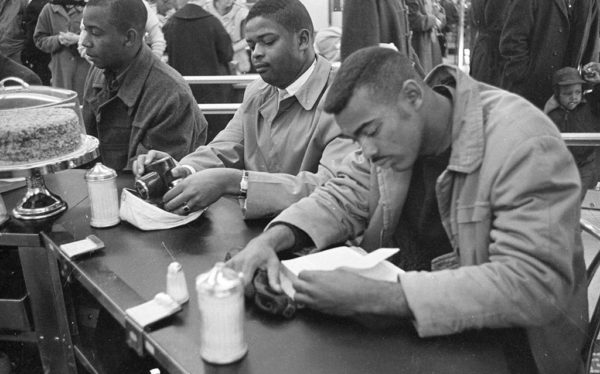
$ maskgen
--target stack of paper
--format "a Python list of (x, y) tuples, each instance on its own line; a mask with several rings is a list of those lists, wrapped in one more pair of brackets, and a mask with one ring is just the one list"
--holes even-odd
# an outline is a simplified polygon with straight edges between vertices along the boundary
[(293, 298), (295, 291), (292, 285), (291, 279), (298, 276), (301, 271), (312, 270), (322, 270), (326, 271), (341, 268), (358, 274), (365, 277), (378, 280), (396, 282), (399, 274), (404, 271), (387, 261), (386, 259), (398, 252), (399, 248), (381, 248), (372, 252), (367, 254), (363, 249), (356, 247), (338, 247), (289, 260), (282, 261), (282, 269), (280, 273), (280, 280), (284, 292)]

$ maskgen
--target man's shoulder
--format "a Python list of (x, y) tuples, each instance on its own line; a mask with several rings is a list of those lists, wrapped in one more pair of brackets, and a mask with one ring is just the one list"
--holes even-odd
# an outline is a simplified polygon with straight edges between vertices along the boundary
[(554, 137), (561, 138), (560, 132), (552, 120), (543, 112), (528, 101), (520, 96), (500, 89), (483, 89), (481, 93), (486, 135), (488, 141), (495, 142), (499, 141), (516, 146), (521, 142), (536, 138)]
[(155, 61), (149, 72), (147, 78), (146, 76), (145, 88), (149, 90), (156, 90), (162, 95), (169, 95), (174, 94), (178, 91), (185, 91), (191, 93), (188, 83), (185, 80), (174, 68), (161, 61)]

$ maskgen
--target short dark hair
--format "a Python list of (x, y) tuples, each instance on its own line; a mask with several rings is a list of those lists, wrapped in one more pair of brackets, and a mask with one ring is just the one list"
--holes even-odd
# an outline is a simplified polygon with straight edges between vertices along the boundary
[(248, 14), (246, 19), (246, 23), (256, 17), (263, 17), (274, 21), (281, 25), (287, 30), (291, 32), (296, 32), (306, 28), (309, 32), (312, 40), (314, 29), (312, 20), (305, 6), (298, 0), (260, 0), (253, 5)]
[(86, 6), (90, 7), (94, 6), (101, 7), (109, 7), (111, 16), (109, 22), (115, 26), (120, 32), (125, 33), (132, 28), (138, 31), (143, 37), (145, 30), (145, 26), (147, 18), (147, 9), (141, 0), (89, 0)]
[(422, 80), (414, 69), (411, 61), (403, 54), (389, 48), (375, 47), (367, 47), (352, 53), (341, 65), (327, 95), (324, 106), (325, 112), (336, 114), (342, 111), (347, 105), (355, 90), (363, 87), (368, 89), (374, 99), (380, 102), (387, 103), (397, 100), (405, 80), (413, 79), (422, 84)]

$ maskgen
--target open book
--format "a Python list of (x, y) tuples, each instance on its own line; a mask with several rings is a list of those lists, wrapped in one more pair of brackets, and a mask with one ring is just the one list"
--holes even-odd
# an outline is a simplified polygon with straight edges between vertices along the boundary
[(298, 276), (301, 271), (308, 270), (334, 270), (340, 268), (351, 271), (365, 277), (377, 280), (396, 282), (399, 274), (404, 271), (386, 260), (386, 259), (398, 252), (399, 248), (381, 248), (369, 253), (358, 247), (343, 247), (338, 247), (289, 260), (281, 261), (280, 281), (282, 288), (287, 295), (293, 298), (295, 293), (293, 288), (291, 279)]

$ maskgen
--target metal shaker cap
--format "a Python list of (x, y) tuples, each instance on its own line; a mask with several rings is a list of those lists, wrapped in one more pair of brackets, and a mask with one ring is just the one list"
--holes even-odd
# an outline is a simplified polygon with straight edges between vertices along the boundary
[(85, 179), (88, 181), (98, 181), (111, 179), (116, 177), (117, 175), (116, 171), (106, 166), (99, 162), (85, 174)]
[(225, 267), (225, 263), (219, 261), (211, 270), (198, 276), (196, 280), (196, 288), (198, 292), (207, 293), (217, 297), (226, 297), (236, 292), (237, 289), (242, 287), (241, 274), (236, 272), (232, 269)]
[(180, 263), (175, 261), (173, 262), (171, 262), (168, 267), (168, 274), (176, 274), (182, 271), (182, 267)]

